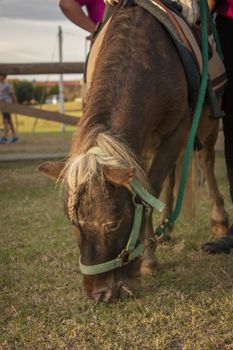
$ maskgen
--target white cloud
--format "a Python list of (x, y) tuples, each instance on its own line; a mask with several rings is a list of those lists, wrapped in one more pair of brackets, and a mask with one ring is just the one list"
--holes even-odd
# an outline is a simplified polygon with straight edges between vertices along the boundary
[(82, 30), (71, 23), (61, 14), (58, 5), (59, 0), (44, 0), (40, 1), (36, 0), (25, 1), (21, 0), (0, 0), (0, 19), (1, 23), (0, 38), (0, 63), (49, 62), (58, 60), (58, 39), (57, 41), (58, 26), (61, 25), (63, 30), (63, 61), (84, 61), (85, 57), (85, 37), (88, 33)]
[(5, 18), (15, 18), (30, 19), (34, 20), (34, 19), (43, 21), (44, 20), (62, 20), (63, 16), (59, 8), (59, 0), (44, 0), (40, 1), (36, 0), (25, 1), (21, 0), (1, 0), (0, 3), (1, 4), (0, 11), (0, 17)]

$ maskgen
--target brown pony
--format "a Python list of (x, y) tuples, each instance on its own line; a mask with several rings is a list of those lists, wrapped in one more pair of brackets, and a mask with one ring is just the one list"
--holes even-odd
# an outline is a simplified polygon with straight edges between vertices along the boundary
[[(73, 138), (70, 154), (67, 163), (45, 163), (39, 169), (54, 178), (62, 178), (66, 189), (65, 206), (68, 217), (73, 224), (77, 233), (82, 263), (90, 266), (104, 263), (118, 256), (126, 246), (134, 219), (134, 206), (130, 189), (130, 184), (133, 177), (145, 188), (158, 197), (166, 178), (170, 179), (166, 192), (169, 211), (173, 191), (172, 174), (187, 139), (191, 118), (189, 112), (187, 83), (184, 69), (176, 49), (169, 36), (160, 23), (142, 8), (137, 6), (118, 9), (110, 23), (99, 53), (83, 117)], [(125, 285), (130, 275), (152, 273), (156, 267), (154, 255), (155, 243), (147, 241), (143, 255), (124, 266), (107, 272), (94, 275), (84, 275), (84, 288), (88, 296), (98, 301), (110, 301), (116, 296), (123, 297), (129, 293)], [(223, 204), (223, 200), (218, 190), (214, 173), (214, 147), (218, 130), (218, 122), (210, 120), (206, 112), (202, 119), (198, 134), (203, 147), (199, 157), (208, 183), (212, 206), (211, 218), (214, 231), (224, 234), (228, 226), (228, 220)], [(145, 241), (153, 232), (151, 217), (144, 212), (140, 232), (139, 241)], [(145, 157), (150, 160), (146, 164), (142, 163)]]

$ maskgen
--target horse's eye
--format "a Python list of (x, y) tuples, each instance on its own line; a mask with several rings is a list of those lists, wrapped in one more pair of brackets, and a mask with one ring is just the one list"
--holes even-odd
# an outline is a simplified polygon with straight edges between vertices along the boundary
[(109, 222), (109, 223), (104, 224), (104, 228), (106, 233), (110, 231), (116, 231), (119, 227), (121, 223), (121, 219), (120, 221)]

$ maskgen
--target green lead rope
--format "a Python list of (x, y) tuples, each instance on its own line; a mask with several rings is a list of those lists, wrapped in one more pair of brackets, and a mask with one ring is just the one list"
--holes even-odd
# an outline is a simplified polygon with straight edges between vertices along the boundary
[(212, 19), (206, 0), (200, 0), (199, 7), (200, 5), (201, 27), (201, 32), (202, 54), (202, 63), (203, 67), (200, 87), (197, 101), (194, 113), (193, 120), (185, 152), (182, 168), (177, 199), (176, 203), (175, 208), (170, 217), (165, 219), (160, 226), (156, 229), (155, 234), (159, 237), (166, 233), (169, 227), (174, 223), (178, 216), (180, 212), (182, 204), (188, 173), (190, 163), (191, 155), (193, 151), (193, 146), (198, 127), (201, 114), (206, 94), (208, 78), (208, 45), (207, 22), (209, 21), (214, 26)]

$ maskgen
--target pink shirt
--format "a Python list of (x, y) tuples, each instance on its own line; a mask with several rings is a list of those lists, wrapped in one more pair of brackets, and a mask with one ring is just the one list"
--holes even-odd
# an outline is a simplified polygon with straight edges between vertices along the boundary
[(82, 6), (86, 6), (89, 18), (95, 23), (97, 23), (101, 21), (103, 17), (105, 6), (104, 1), (102, 0), (75, 0)]
[(221, 0), (218, 5), (217, 8), (217, 13), (222, 16), (233, 18), (233, 0)]

